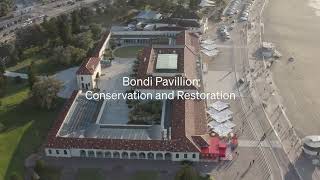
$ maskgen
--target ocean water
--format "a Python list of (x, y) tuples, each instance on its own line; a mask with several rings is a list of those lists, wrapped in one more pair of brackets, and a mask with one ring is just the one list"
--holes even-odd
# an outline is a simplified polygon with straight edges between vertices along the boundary
[(309, 0), (308, 5), (308, 6), (313, 8), (315, 10), (315, 14), (318, 16), (320, 16), (320, 0)]

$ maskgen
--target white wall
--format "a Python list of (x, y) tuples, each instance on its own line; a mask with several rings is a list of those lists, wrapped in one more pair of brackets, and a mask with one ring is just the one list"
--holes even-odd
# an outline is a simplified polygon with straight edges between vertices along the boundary
[[(96, 88), (96, 83), (95, 79), (97, 74), (99, 73), (99, 76), (101, 76), (101, 64), (99, 63), (94, 72), (93, 75), (77, 75), (77, 80), (78, 88), (81, 89), (85, 89), (87, 83), (88, 85), (88, 90), (92, 90), (92, 89)], [(84, 83), (84, 88), (82, 88), (82, 83)], [(82, 76), (83, 80), (82, 82), (81, 78)], [(89, 85), (90, 83), (90, 87)]]
[(71, 157), (71, 151), (68, 149), (61, 149), (49, 148), (45, 148), (45, 152), (46, 156), (57, 157)]
[[(181, 161), (185, 160), (192, 161), (199, 161), (199, 153), (195, 152), (193, 153), (187, 152), (189, 153), (179, 152), (174, 152), (176, 153), (171, 153), (173, 154), (172, 159), (172, 161)], [(195, 155), (195, 158), (193, 158), (193, 155)], [(185, 159), (185, 155), (187, 156)], [(177, 156), (178, 154), (178, 158)]]
[[(152, 153), (154, 157), (153, 161), (154, 160), (156, 160), (156, 155), (158, 154), (162, 154), (162, 159), (160, 160), (165, 160), (165, 154), (170, 152), (171, 156), (171, 160), (174, 161), (181, 161), (185, 160), (194, 161), (199, 161), (199, 153), (197, 152), (192, 153), (188, 152), (189, 153), (178, 152), (174, 152), (154, 151), (133, 151), (115, 150), (111, 150), (91, 149), (69, 149), (71, 150), (66, 149), (62, 149), (46, 148), (44, 153), (48, 156), (55, 157), (80, 157), (80, 151), (83, 150), (86, 152), (86, 157), (88, 157), (88, 152), (90, 151), (94, 152), (94, 157), (97, 158), (97, 152), (102, 152), (103, 156), (104, 156), (106, 152), (110, 152), (111, 154), (111, 158), (114, 158), (113, 155), (114, 152), (118, 152), (120, 155), (120, 159), (123, 159), (122, 154), (124, 152), (128, 153), (128, 159), (130, 159), (130, 153), (134, 152), (135, 153), (137, 154), (137, 159), (142, 159), (138, 157), (140, 153), (145, 153), (146, 157), (145, 159), (148, 159), (148, 153)], [(64, 154), (64, 150), (66, 150), (67, 154)], [(58, 150), (59, 154), (56, 153), (56, 150)], [(179, 157), (175, 156), (179, 153)], [(49, 150), (51, 150), (51, 154), (50, 155)], [(195, 158), (192, 156), (195, 155)], [(185, 155), (187, 156), (185, 159)], [(107, 157), (102, 157), (105, 158)]]
[(102, 58), (106, 48), (108, 47), (110, 38), (111, 36), (111, 32), (110, 32), (103, 44), (99, 52), (99, 58), (101, 59)]

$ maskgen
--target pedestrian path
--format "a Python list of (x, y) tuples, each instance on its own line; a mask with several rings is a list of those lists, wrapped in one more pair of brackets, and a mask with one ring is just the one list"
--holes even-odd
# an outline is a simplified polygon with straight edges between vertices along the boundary
[[(257, 147), (259, 143), (259, 141), (245, 140), (240, 140), (238, 141), (239, 143), (239, 147)], [(270, 141), (272, 148), (282, 148), (282, 147), (279, 141)], [(270, 147), (270, 145), (265, 141), (263, 141), (260, 143), (261, 147)]]
[(11, 77), (15, 77), (19, 76), (23, 79), (28, 79), (28, 75), (23, 73), (18, 73), (9, 71), (5, 71), (4, 76)]

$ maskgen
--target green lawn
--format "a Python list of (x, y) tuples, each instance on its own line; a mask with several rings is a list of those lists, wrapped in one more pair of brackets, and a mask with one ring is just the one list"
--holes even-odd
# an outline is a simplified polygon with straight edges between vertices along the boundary
[(154, 171), (138, 171), (133, 175), (132, 180), (157, 180), (159, 179), (159, 175), (158, 172)]
[(128, 46), (126, 47), (121, 47), (115, 50), (114, 52), (114, 56), (122, 58), (136, 58), (140, 49), (141, 51), (143, 48), (143, 46)]
[(28, 72), (28, 68), (32, 61), (35, 63), (35, 69), (38, 74), (43, 75), (51, 75), (57, 72), (58, 71), (65, 69), (67, 67), (56, 65), (51, 64), (48, 59), (42, 56), (36, 56), (34, 57), (25, 59), (14, 66), (8, 67), (7, 70), (10, 71), (22, 73), (26, 73)]
[(17, 85), (12, 79), (8, 79), (6, 95), (0, 99), (2, 103), (0, 107), (0, 122), (5, 125), (5, 131), (0, 133), (0, 179), (7, 179), (14, 171), (23, 176), (23, 168), (24, 160), (29, 154), (38, 150), (40, 145), (43, 143), (52, 124), (53, 120), (57, 117), (58, 109), (62, 107), (63, 103), (63, 100), (59, 100), (58, 108), (52, 111), (40, 110), (31, 105), (32, 102), (27, 101), (29, 92), (26, 81)]
[(89, 168), (80, 168), (82, 169), (78, 169), (76, 176), (76, 180), (105, 180), (105, 178), (101, 169)]

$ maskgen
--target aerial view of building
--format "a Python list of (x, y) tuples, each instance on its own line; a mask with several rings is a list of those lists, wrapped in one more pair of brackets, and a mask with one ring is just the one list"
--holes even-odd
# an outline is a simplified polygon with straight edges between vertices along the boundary
[(318, 0), (160, 0), (54, 0), (43, 1), (27, 0), (21, 1), (0, 0), (0, 180), (241, 180), (320, 180), (320, 106), (319, 85), (316, 78), (319, 74), (317, 53), (319, 49), (320, 11)]
[[(159, 117), (155, 118), (146, 116), (133, 120), (129, 118), (130, 112), (127, 111), (126, 117), (119, 117), (118, 121), (110, 116), (118, 117), (119, 112), (110, 110), (113, 105), (120, 106), (120, 102), (112, 102), (100, 100), (90, 100), (86, 99), (84, 94), (85, 90), (92, 89), (96, 87), (95, 83), (101, 73), (101, 67), (99, 59), (91, 57), (81, 65), (77, 73), (77, 79), (79, 88), (84, 90), (75, 91), (71, 98), (66, 105), (64, 110), (59, 116), (52, 130), (51, 130), (45, 151), (47, 156), (62, 157), (85, 157), (108, 158), (133, 159), (165, 160), (180, 161), (184, 160), (197, 161), (201, 159), (210, 159), (215, 160), (220, 157), (225, 157), (225, 153), (220, 154), (215, 152), (226, 150), (223, 145), (224, 150), (219, 149), (215, 150), (216, 143), (213, 145), (207, 132), (207, 121), (205, 109), (205, 102), (200, 100), (161, 100), (159, 107)], [(138, 57), (137, 78), (143, 79), (146, 75), (155, 78), (160, 76), (164, 78), (173, 78), (177, 76), (181, 76), (192, 79), (201, 78), (200, 68), (199, 51), (200, 46), (198, 37), (194, 34), (189, 32), (183, 31), (176, 35), (174, 45), (152, 45), (143, 49)], [(202, 87), (174, 86), (138, 86), (135, 90), (152, 92), (183, 89), (181, 90), (191, 91)], [(155, 103), (151, 101), (141, 103)], [(100, 87), (99, 91), (105, 91)], [(101, 76), (100, 84), (103, 80)], [(144, 124), (142, 119), (146, 119)]]

